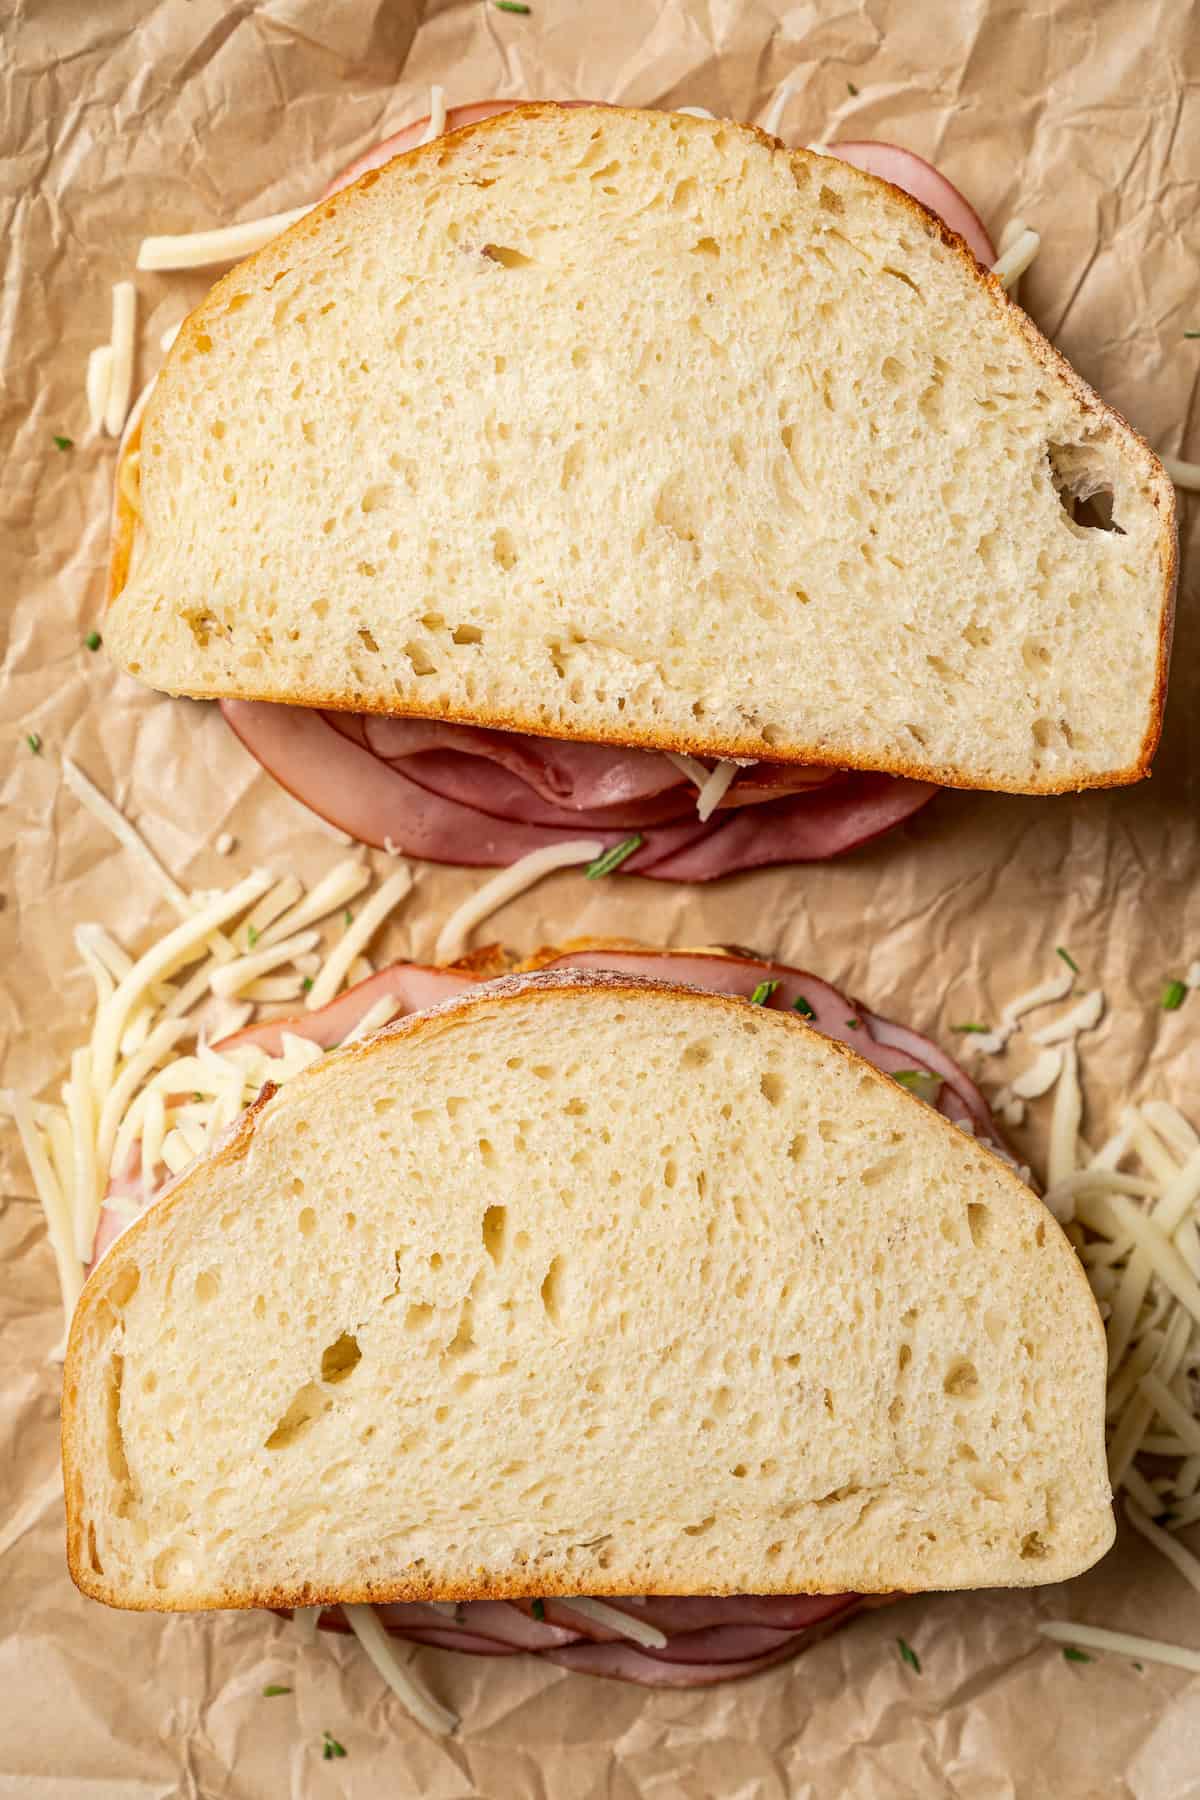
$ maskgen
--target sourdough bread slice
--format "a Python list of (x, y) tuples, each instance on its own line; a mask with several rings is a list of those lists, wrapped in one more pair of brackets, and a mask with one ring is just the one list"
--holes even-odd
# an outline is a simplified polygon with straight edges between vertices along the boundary
[(63, 1440), (70, 1568), (82, 1590), (118, 1606), (163, 1609), (540, 1593), (867, 1592), (1058, 1581), (1095, 1561), (1114, 1536), (1104, 1452), (1105, 1340), (1085, 1277), (1058, 1225), (1004, 1163), (843, 1047), (792, 1017), (725, 997), (626, 977), (544, 974), (511, 977), (345, 1048), (254, 1106), (224, 1150), (196, 1165), (120, 1238), (89, 1279), (73, 1323), (65, 1375)]
[[(786, 149), (753, 129), (668, 113), (534, 105), (450, 135), (364, 176), (221, 281), (179, 333), (140, 431), (140, 499), (122, 500), (105, 645), (127, 671), (169, 692), (428, 716), (596, 741), (891, 771), (954, 785), (1042, 792), (1130, 781), (1146, 773), (1160, 730), (1175, 568), (1174, 491), (1149, 448), (1091, 392), (941, 222), (893, 187), (834, 159)], [(1075, 522), (1072, 499), (1110, 493), (1116, 532)]]

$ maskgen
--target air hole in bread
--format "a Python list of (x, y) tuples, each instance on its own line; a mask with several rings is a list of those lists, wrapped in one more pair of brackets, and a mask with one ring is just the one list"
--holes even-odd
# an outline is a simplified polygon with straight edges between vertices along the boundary
[(540, 1293), (542, 1304), (549, 1319), (556, 1325), (560, 1322), (559, 1311), (562, 1297), (563, 1259), (557, 1255), (551, 1262), (541, 1285)]
[(943, 1390), (948, 1396), (969, 1400), (977, 1397), (980, 1391), (980, 1386), (977, 1369), (972, 1362), (964, 1358), (954, 1359), (948, 1368), (943, 1381)]
[(301, 1387), (265, 1442), (265, 1448), (272, 1451), (288, 1448), (306, 1431), (317, 1417), (327, 1409), (329, 1402), (318, 1385), (310, 1382)]
[(912, 1363), (912, 1350), (910, 1344), (902, 1343), (899, 1348), (897, 1362), (898, 1371), (902, 1373)]
[(1050, 1548), (1037, 1530), (1028, 1533), (1021, 1539), (1020, 1555), (1023, 1560), (1041, 1560), (1050, 1554)]
[(1065, 516), (1078, 530), (1125, 534), (1114, 515), (1114, 488), (1102, 472), (1097, 470), (1086, 446), (1052, 444), (1047, 445), (1047, 456), (1052, 480)]
[(410, 663), (414, 675), (421, 677), (437, 673), (437, 666), (428, 653), (427, 649), (417, 640), (411, 640), (404, 645), (404, 652)]
[(760, 1078), (760, 1090), (767, 1103), (773, 1106), (778, 1105), (784, 1097), (785, 1089), (785, 1084), (782, 1077), (773, 1071), (764, 1071)]
[(433, 1317), (434, 1309), (432, 1305), (425, 1303), (411, 1303), (408, 1308), (405, 1317), (405, 1326), (407, 1330), (415, 1331), (424, 1329)]
[(503, 1257), (506, 1238), (507, 1208), (499, 1204), (489, 1206), (484, 1213), (482, 1224), (482, 1240), (484, 1248), (494, 1265), (499, 1267)]
[(692, 247), (693, 253), (716, 257), (720, 257), (720, 247), (717, 241), (711, 236), (703, 236)]
[(712, 1058), (712, 1047), (710, 1041), (702, 1040), (686, 1045), (681, 1060), (681, 1065), (686, 1068), (700, 1068), (706, 1065)]
[(197, 1275), (194, 1286), (194, 1291), (197, 1302), (204, 1304), (210, 1302), (216, 1298), (220, 1289), (220, 1283), (218, 1275), (212, 1270), (203, 1270)]
[(968, 1229), (973, 1243), (977, 1249), (984, 1249), (989, 1240), (992, 1221), (989, 1207), (982, 1203), (968, 1202), (966, 1210)]
[(306, 1207), (301, 1210), (297, 1220), (297, 1226), (301, 1235), (310, 1236), (315, 1232), (317, 1224), (316, 1211), (310, 1207)]
[(536, 259), (514, 247), (487, 243), (482, 246), (482, 256), (507, 269), (519, 269), (535, 265)]
[(321, 1359), (321, 1380), (328, 1384), (335, 1384), (345, 1380), (357, 1366), (361, 1359), (362, 1353), (355, 1337), (348, 1333), (344, 1333), (323, 1351)]

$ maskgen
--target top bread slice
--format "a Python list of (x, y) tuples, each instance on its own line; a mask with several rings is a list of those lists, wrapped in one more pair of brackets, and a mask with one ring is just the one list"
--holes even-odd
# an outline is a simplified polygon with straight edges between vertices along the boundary
[(341, 1050), (256, 1104), (224, 1149), (196, 1165), (120, 1237), (89, 1279), (73, 1321), (64, 1382), (64, 1464), (70, 1568), (83, 1591), (116, 1605), (156, 1609), (577, 1593), (877, 1592), (1056, 1581), (1093, 1563), (1114, 1536), (1104, 1448), (1105, 1337), (1082, 1269), (1054, 1219), (1002, 1161), (853, 1053), (791, 1016), (727, 997), (626, 976), (546, 973), (502, 980)]
[[(1149, 448), (1089, 390), (940, 221), (890, 185), (831, 158), (787, 149), (753, 129), (663, 112), (534, 106), (493, 118), (408, 153), (338, 194), (220, 282), (183, 328), (156, 385), (141, 428), (139, 521), (125, 502), (104, 642), (125, 670), (169, 692), (440, 717), (531, 732), (701, 753), (886, 770), (953, 785), (1044, 792), (1131, 781), (1145, 774), (1160, 731), (1175, 570), (1174, 490)], [(1114, 531), (1076, 521), (1075, 501), (1110, 495)]]

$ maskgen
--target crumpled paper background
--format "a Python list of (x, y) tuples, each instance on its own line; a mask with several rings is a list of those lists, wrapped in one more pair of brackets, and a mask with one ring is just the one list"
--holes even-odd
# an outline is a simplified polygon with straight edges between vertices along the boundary
[[(105, 7), (23, 0), (0, 27), (0, 189), (7, 256), (0, 333), (4, 365), (0, 557), (7, 631), (0, 691), (0, 1047), (3, 1083), (53, 1094), (89, 1016), (91, 986), (76, 964), (70, 928), (93, 917), (134, 946), (167, 923), (145, 880), (60, 784), (59, 757), (69, 753), (123, 806), (181, 881), (215, 886), (260, 863), (313, 879), (346, 851), (256, 770), (211, 710), (140, 691), (83, 646), (101, 602), (113, 445), (89, 440), (82, 387), (87, 350), (108, 337), (110, 282), (130, 274), (141, 235), (220, 224), (303, 203), (360, 150), (424, 111), (433, 80), (450, 98), (583, 96), (650, 105), (696, 104), (753, 121), (787, 73), (798, 79), (781, 131), (790, 142), (882, 136), (932, 157), (966, 192), (996, 234), (1017, 209), (1044, 237), (1022, 299), (1080, 370), (1166, 454), (1199, 456), (1199, 330), (1200, 10), (1180, 0), (974, 0), (914, 6), (894, 0), (625, 0), (618, 6), (535, 0), (524, 17), (472, 0), (107, 0)], [(1200, 1646), (1197, 1597), (1128, 1532), (1102, 1567), (1065, 1590), (910, 1600), (859, 1622), (795, 1663), (738, 1687), (664, 1695), (568, 1675), (526, 1658), (497, 1664), (420, 1649), (416, 1669), (465, 1719), (459, 1738), (439, 1743), (412, 1725), (352, 1642), (304, 1646), (284, 1623), (262, 1614), (162, 1618), (112, 1613), (81, 1600), (65, 1575), (57, 1471), (57, 1302), (51, 1259), (14, 1134), (5, 1131), (0, 1241), (0, 1796), (492, 1796), (658, 1800), (697, 1796), (1130, 1796), (1150, 1800), (1200, 1795), (1200, 1679), (1112, 1658), (1072, 1665), (1032, 1631), (1038, 1617), (1080, 1618)], [(1003, 1002), (1049, 970), (1062, 943), (1111, 1005), (1085, 1050), (1089, 1134), (1099, 1140), (1124, 1098), (1160, 1093), (1200, 1117), (1199, 996), (1171, 1016), (1158, 1009), (1162, 984), (1200, 954), (1197, 623), (1185, 549), (1171, 703), (1153, 782), (1131, 790), (1050, 801), (946, 793), (900, 834), (836, 864), (738, 876), (705, 890), (558, 876), (496, 918), (493, 933), (519, 949), (578, 932), (624, 933), (666, 943), (739, 940), (813, 968), (948, 1042), (952, 1021), (994, 1018)], [(439, 922), (480, 877), (425, 866), (388, 948), (428, 957)], [(141, 276), (141, 381), (158, 366), (158, 337), (203, 292), (207, 277)], [(1036, 1163), (1045, 1117), (1016, 1137)], [(324, 1729), (347, 1747), (345, 1760), (321, 1761)], [(901, 1633), (921, 1657), (917, 1676), (896, 1655)], [(232, 858), (214, 853), (220, 831), (238, 838)], [(1185, 547), (1200, 508), (1182, 501)], [(986, 1066), (997, 1082), (1025, 1053)]]

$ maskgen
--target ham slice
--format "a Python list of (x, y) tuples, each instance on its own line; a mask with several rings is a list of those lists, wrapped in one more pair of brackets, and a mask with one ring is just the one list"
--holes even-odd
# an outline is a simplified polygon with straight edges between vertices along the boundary
[(829, 154), (898, 187), (933, 212), (965, 241), (979, 263), (989, 270), (997, 259), (997, 252), (984, 225), (960, 191), (930, 163), (909, 150), (887, 143), (867, 141), (845, 141), (827, 147)]
[(846, 852), (907, 820), (937, 792), (933, 785), (878, 775), (758, 765), (747, 773), (749, 807), (736, 804), (741, 776), (728, 792), (726, 805), (705, 824), (697, 817), (695, 788), (661, 755), (430, 722), (332, 714), (264, 702), (221, 701), (222, 713), (248, 750), (289, 792), (324, 819), (362, 842), (433, 861), (473, 866), (504, 866), (543, 846), (571, 840), (585, 830), (612, 846), (638, 830), (648, 841), (620, 869), (658, 879), (703, 881), (770, 863), (820, 860)]

